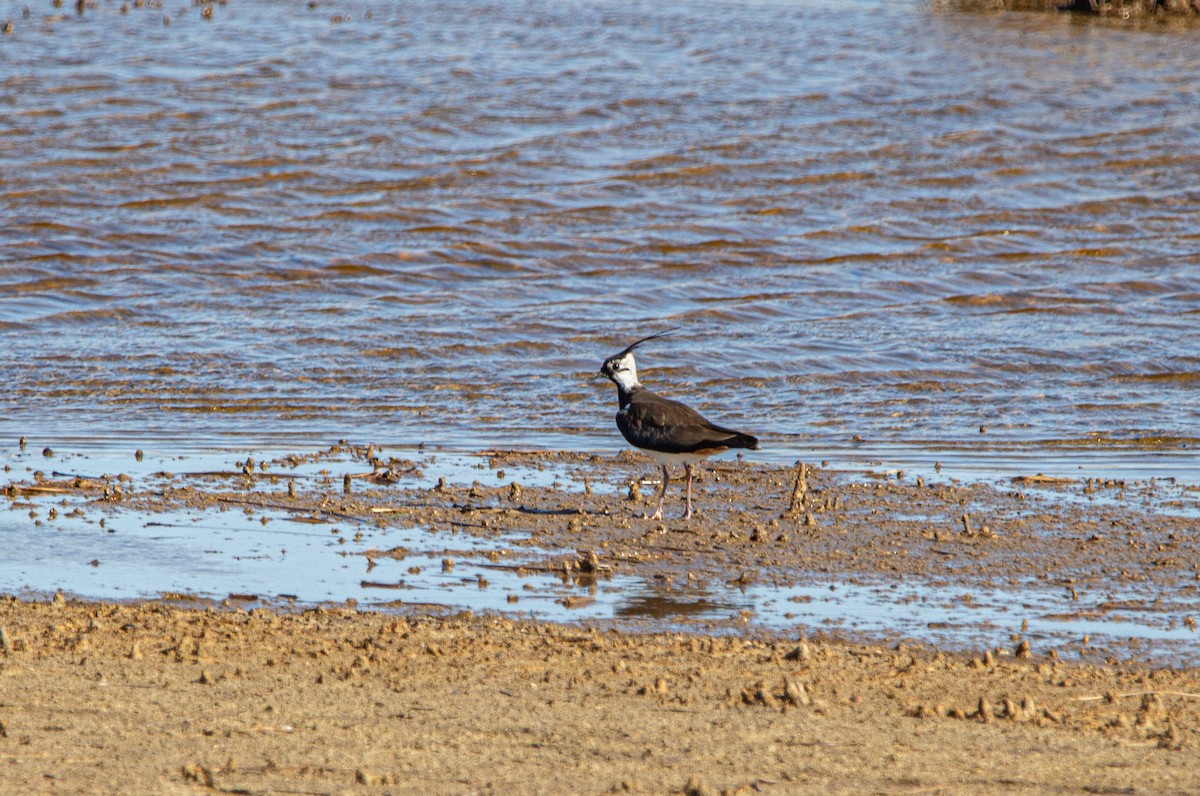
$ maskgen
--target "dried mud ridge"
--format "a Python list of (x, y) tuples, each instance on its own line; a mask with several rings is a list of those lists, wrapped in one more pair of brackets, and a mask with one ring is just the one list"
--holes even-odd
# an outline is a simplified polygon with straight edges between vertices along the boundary
[(1000, 10), (1027, 11), (1041, 11), (1054, 13), (1073, 12), (1123, 20), (1132, 18), (1153, 17), (1169, 17), (1177, 19), (1195, 19), (1200, 13), (1200, 0), (942, 0), (947, 6), (963, 10), (994, 13)]

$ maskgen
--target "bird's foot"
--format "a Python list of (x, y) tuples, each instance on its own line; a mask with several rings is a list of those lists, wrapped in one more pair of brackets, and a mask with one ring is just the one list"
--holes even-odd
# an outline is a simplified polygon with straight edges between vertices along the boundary
[(655, 513), (651, 514), (643, 514), (643, 519), (654, 520), (662, 520), (663, 516), (661, 506)]

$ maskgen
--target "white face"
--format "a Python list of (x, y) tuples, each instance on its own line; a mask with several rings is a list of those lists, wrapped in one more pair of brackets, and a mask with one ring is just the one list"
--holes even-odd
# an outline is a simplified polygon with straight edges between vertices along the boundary
[(605, 373), (611, 379), (627, 391), (639, 385), (634, 357), (631, 352), (618, 359), (615, 359), (606, 364)]

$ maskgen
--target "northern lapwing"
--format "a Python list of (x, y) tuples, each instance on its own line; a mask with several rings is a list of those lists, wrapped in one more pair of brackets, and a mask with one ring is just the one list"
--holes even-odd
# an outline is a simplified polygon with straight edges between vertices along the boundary
[(664, 500), (669, 481), (668, 465), (674, 463), (683, 464), (686, 475), (686, 507), (682, 520), (693, 516), (691, 497), (693, 474), (692, 465), (722, 451), (734, 448), (758, 449), (758, 440), (750, 435), (715, 425), (684, 404), (658, 395), (642, 386), (638, 378), (633, 350), (639, 345), (675, 331), (671, 329), (638, 340), (605, 361), (599, 372), (617, 385), (619, 409), (616, 415), (616, 425), (629, 443), (650, 456), (661, 466), (663, 478), (657, 510), (649, 519), (661, 519)]

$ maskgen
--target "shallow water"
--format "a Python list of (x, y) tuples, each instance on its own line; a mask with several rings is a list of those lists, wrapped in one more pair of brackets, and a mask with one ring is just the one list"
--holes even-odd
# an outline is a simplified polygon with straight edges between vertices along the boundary
[(678, 324), (680, 334), (646, 347), (639, 360), (648, 385), (692, 402), (717, 419), (758, 433), (783, 460), (824, 450), (906, 450), (1002, 448), (1054, 459), (1061, 446), (1117, 443), (1138, 454), (1179, 453), (1178, 466), (1195, 468), (1200, 300), (1200, 88), (1192, 28), (1036, 13), (970, 14), (918, 2), (539, 2), (307, 3), (231, 0), (204, 20), (197, 5), (103, 1), (83, 12), (0, 0), (14, 31), (0, 38), (0, 369), (0, 438), (45, 441), (82, 437), (145, 446), (167, 439), (203, 446), (349, 437), (389, 444), (617, 449), (611, 387), (591, 381), (601, 359), (640, 335)]

